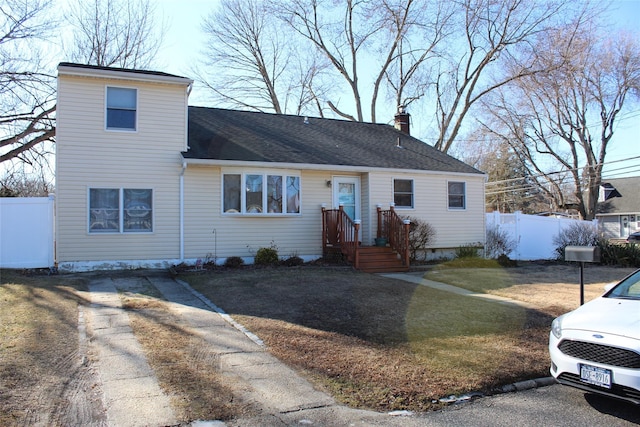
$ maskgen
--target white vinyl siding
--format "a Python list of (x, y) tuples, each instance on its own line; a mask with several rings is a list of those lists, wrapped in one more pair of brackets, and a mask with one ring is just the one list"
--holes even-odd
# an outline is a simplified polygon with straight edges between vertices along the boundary
[[(332, 176), (330, 172), (300, 171), (301, 205), (299, 215), (253, 215), (249, 216), (225, 214), (222, 210), (223, 198), (221, 193), (223, 172), (220, 168), (211, 166), (189, 166), (185, 173), (185, 257), (189, 259), (209, 257), (225, 258), (230, 256), (253, 257), (259, 248), (276, 245), (280, 256), (287, 257), (294, 255), (301, 256), (322, 256), (321, 226), (322, 222), (321, 205), (331, 206), (332, 198), (331, 188), (325, 184)], [(274, 169), (259, 172), (268, 175), (292, 175), (291, 171), (281, 171)], [(224, 169), (224, 174), (243, 173)]]
[[(57, 255), (59, 262), (158, 259), (179, 259), (179, 177), (182, 170), (180, 152), (185, 150), (186, 118), (186, 87), (182, 85), (146, 82), (135, 82), (60, 75), (58, 79), (58, 89), (56, 147), (56, 217)], [(88, 228), (89, 208), (88, 193), (90, 188), (133, 189), (153, 189), (153, 232), (111, 233), (89, 233)], [(137, 132), (111, 132), (104, 129), (106, 85), (137, 88)]]
[[(394, 200), (393, 179), (413, 180), (414, 209), (409, 213), (430, 223), (437, 231), (434, 247), (454, 248), (464, 244), (484, 242), (484, 176), (392, 171), (363, 173), (339, 171), (295, 171), (266, 167), (261, 170), (190, 165), (183, 170), (180, 152), (186, 151), (187, 98), (185, 85), (168, 83), (60, 75), (58, 81), (56, 152), (56, 226), (58, 262), (150, 260), (178, 260), (180, 256), (180, 177), (184, 172), (184, 256), (187, 260), (200, 258), (253, 257), (259, 248), (275, 245), (281, 256), (322, 256), (321, 205), (332, 207), (332, 188), (326, 185), (337, 176), (359, 176), (361, 185), (362, 244), (371, 244), (376, 228), (376, 205), (380, 204), (386, 210)], [(263, 175), (262, 205), (281, 199), (277, 191), (268, 194), (270, 177), (299, 176), (300, 190), (299, 214), (284, 214), (244, 216), (223, 213), (222, 178), (226, 173)], [(152, 232), (121, 232), (93, 233), (89, 231), (90, 204), (88, 195), (91, 189), (149, 189), (152, 193)], [(135, 88), (137, 92), (136, 132), (110, 132), (105, 129), (106, 86)], [(449, 210), (448, 205), (448, 181), (465, 182), (465, 209)], [(277, 179), (271, 178), (272, 190)], [(119, 215), (124, 215), (119, 205)]]
[[(369, 173), (370, 182), (371, 202), (372, 206), (380, 205), (384, 209), (388, 209), (393, 200), (393, 179), (413, 179), (414, 189), (414, 209), (408, 212), (397, 209), (397, 213), (402, 217), (408, 216), (421, 218), (435, 228), (436, 234), (433, 244), (433, 248), (455, 248), (467, 244), (483, 244), (485, 239), (484, 234), (484, 179), (482, 175), (475, 176), (467, 175), (462, 178), (449, 174), (427, 173), (423, 174), (415, 173), (407, 173), (405, 177), (398, 173)], [(448, 204), (448, 181), (466, 182), (466, 209), (450, 210)], [(377, 226), (377, 218), (374, 214), (372, 225), (374, 234)]]

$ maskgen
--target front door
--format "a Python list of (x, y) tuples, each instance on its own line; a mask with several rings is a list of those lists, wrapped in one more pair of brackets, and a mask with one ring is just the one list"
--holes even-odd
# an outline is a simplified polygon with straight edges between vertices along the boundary
[(343, 206), (344, 210), (352, 220), (361, 219), (360, 212), (360, 177), (333, 177), (332, 187), (333, 191), (333, 204), (336, 209), (341, 205)]
[(620, 221), (621, 219), (621, 233), (619, 237), (621, 238), (625, 238), (630, 234), (629, 223), (629, 217), (625, 215), (626, 216), (621, 216)]

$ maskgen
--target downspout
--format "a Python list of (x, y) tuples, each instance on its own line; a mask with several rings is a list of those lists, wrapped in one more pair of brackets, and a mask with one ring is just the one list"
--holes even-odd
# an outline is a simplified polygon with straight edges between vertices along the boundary
[[(184, 250), (184, 174), (187, 167), (187, 162), (183, 158), (181, 172), (179, 178), (179, 235), (180, 243), (179, 241), (180, 261), (183, 262), (185, 257)], [(188, 150), (188, 102), (188, 98), (193, 88), (193, 81), (187, 87), (186, 92), (185, 107), (186, 111), (185, 118), (185, 129), (187, 129), (185, 133), (185, 150)]]
[(181, 172), (179, 178), (179, 221), (180, 255), (180, 261), (184, 263), (184, 175), (187, 165), (186, 161), (183, 160)]

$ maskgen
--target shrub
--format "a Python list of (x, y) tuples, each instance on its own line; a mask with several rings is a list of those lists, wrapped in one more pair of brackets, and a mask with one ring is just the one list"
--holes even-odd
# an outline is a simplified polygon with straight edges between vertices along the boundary
[(244, 261), (241, 257), (235, 256), (231, 256), (233, 257), (228, 257), (225, 261), (224, 266), (230, 268), (237, 268), (241, 267), (244, 263)]
[(478, 257), (478, 248), (476, 245), (472, 244), (468, 244), (463, 246), (458, 247), (455, 251), (455, 257), (458, 258), (474, 258)]
[(279, 261), (277, 249), (271, 247), (269, 248), (260, 248), (256, 253), (255, 259), (254, 261), (256, 265), (276, 265)]
[(640, 245), (634, 244), (627, 244), (613, 243), (603, 238), (598, 240), (598, 246), (600, 247), (602, 264), (609, 265), (618, 265), (624, 267), (640, 267)]
[(516, 267), (517, 265), (517, 261), (513, 260), (510, 259), (507, 255), (503, 254), (502, 254), (497, 257), (497, 261), (500, 266), (505, 267)]
[(564, 260), (565, 256), (565, 246), (595, 246), (598, 242), (598, 234), (596, 229), (589, 223), (574, 223), (568, 227), (564, 228), (553, 238), (553, 242), (558, 260)]
[[(418, 218), (412, 217), (406, 218), (410, 221), (409, 236), (409, 241), (410, 261), (422, 261), (426, 260), (426, 254), (425, 249), (432, 243), (435, 238), (436, 234), (435, 228), (428, 223)], [(421, 259), (418, 259), (420, 253), (422, 255)]]
[(290, 267), (303, 265), (304, 264), (304, 260), (298, 256), (291, 256), (282, 262), (283, 265)]
[(496, 226), (489, 226), (486, 231), (486, 238), (485, 249), (487, 258), (494, 259), (498, 259), (502, 256), (506, 256), (516, 248), (516, 240), (510, 237), (507, 231), (501, 230)]

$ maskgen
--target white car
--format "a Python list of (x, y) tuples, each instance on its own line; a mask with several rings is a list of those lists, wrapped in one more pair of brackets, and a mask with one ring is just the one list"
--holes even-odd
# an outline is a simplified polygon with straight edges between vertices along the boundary
[(640, 405), (640, 270), (637, 270), (607, 291), (604, 295), (583, 305), (579, 308), (555, 319), (552, 324), (549, 343), (549, 349), (551, 360), (551, 374), (560, 383), (591, 392), (625, 400)]

